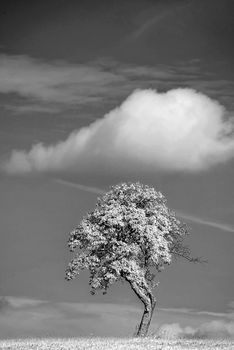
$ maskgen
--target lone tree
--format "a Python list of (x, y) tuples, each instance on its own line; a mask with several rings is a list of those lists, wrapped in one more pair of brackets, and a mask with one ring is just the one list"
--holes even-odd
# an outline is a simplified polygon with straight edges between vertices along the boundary
[(77, 254), (70, 262), (66, 271), (66, 279), (70, 280), (76, 277), (80, 270), (87, 268), (90, 272), (90, 278), (91, 294), (95, 294), (96, 290), (101, 289), (105, 295), (109, 286), (119, 280), (127, 281), (134, 292), (144, 305), (144, 312), (137, 331), (137, 336), (146, 336), (149, 327), (156, 302), (152, 289), (158, 284), (154, 282), (155, 274), (171, 263), (173, 256), (182, 257), (195, 263), (198, 259), (191, 258), (190, 249), (183, 242), (185, 237), (188, 233), (186, 225), (182, 223), (176, 218), (175, 213), (166, 206), (166, 199), (162, 194), (149, 186), (138, 183), (123, 183), (112, 187), (109, 192), (98, 199), (95, 209), (84, 217), (78, 227), (71, 232), (68, 243), (71, 252), (78, 248)]

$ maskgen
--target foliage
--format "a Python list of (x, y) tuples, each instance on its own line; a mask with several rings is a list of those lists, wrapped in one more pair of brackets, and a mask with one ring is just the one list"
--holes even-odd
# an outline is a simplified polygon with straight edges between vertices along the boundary
[(183, 244), (184, 237), (188, 234), (187, 227), (177, 219), (175, 213), (167, 207), (165, 197), (154, 189), (139, 183), (122, 183), (112, 187), (104, 196), (98, 199), (95, 209), (84, 217), (78, 227), (71, 232), (68, 243), (70, 250), (77, 253), (68, 266), (65, 277), (69, 280), (73, 278), (83, 269), (87, 268), (90, 272), (90, 279), (91, 293), (95, 293), (98, 288), (106, 292), (110, 285), (119, 280), (127, 280), (136, 293), (135, 287), (144, 294), (157, 284), (154, 282), (155, 272), (161, 271), (164, 267), (172, 262), (173, 256), (181, 256), (191, 261), (197, 261), (191, 257), (189, 248)]

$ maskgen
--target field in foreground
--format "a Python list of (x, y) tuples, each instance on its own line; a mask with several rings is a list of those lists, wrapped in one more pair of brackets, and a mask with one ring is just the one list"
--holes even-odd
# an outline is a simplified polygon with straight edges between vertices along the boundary
[(52, 339), (38, 339), (16, 340), (4, 340), (0, 341), (0, 350), (126, 350), (191, 350), (213, 350), (217, 349), (228, 350), (234, 350), (234, 341), (220, 340), (162, 340), (151, 338), (140, 339), (138, 338), (126, 338), (122, 339), (116, 338), (92, 338), (58, 339)]

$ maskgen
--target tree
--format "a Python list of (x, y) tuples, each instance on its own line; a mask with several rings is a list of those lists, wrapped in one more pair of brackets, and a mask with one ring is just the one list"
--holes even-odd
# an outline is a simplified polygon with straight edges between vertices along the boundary
[(177, 219), (175, 213), (167, 207), (165, 197), (154, 189), (139, 183), (123, 183), (112, 187), (109, 192), (98, 199), (95, 209), (84, 217), (78, 227), (70, 233), (68, 244), (70, 251), (79, 250), (69, 264), (66, 273), (66, 279), (70, 280), (76, 277), (80, 270), (87, 268), (90, 272), (90, 283), (92, 295), (99, 289), (105, 294), (110, 285), (120, 280), (128, 282), (131, 288), (144, 305), (144, 312), (137, 331), (137, 336), (146, 336), (156, 304), (155, 297), (152, 290), (158, 284), (154, 282), (155, 274), (171, 263), (174, 257), (181, 257), (194, 262), (198, 260), (191, 257), (190, 250), (183, 242), (188, 233), (187, 227)]

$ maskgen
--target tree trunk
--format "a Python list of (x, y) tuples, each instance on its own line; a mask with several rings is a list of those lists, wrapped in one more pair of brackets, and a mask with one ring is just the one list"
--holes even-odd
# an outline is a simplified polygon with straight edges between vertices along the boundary
[(152, 317), (156, 303), (156, 301), (150, 289), (147, 285), (143, 288), (143, 287), (138, 285), (135, 281), (133, 281), (125, 275), (125, 279), (129, 282), (132, 289), (144, 305), (144, 310), (142, 318), (136, 334), (137, 336), (142, 337), (146, 336), (149, 328)]
[(144, 303), (144, 310), (140, 324), (138, 328), (136, 336), (143, 337), (147, 335), (150, 324), (156, 303), (153, 299), (148, 305), (145, 305)]

